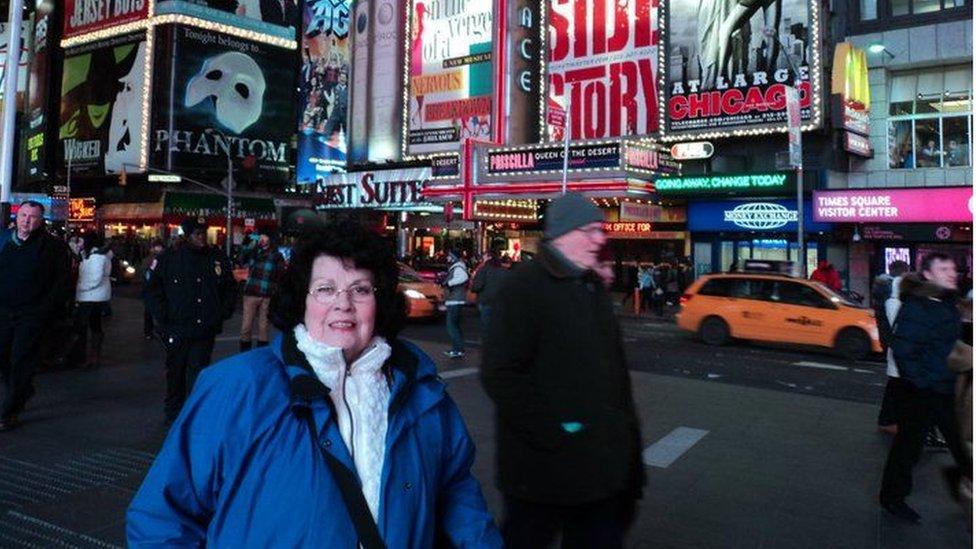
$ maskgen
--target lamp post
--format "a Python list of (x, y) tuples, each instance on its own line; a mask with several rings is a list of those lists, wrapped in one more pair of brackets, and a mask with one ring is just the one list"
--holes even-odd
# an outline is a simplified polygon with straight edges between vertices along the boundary
[(5, 62), (3, 89), (2, 131), (0, 147), (0, 214), (4, 224), (9, 217), (13, 175), (14, 146), (15, 138), (17, 100), (16, 96), (21, 46), (20, 48), (23, 7), (23, 0), (9, 0), (8, 24), (10, 28), (7, 52)]
[(227, 162), (227, 176), (225, 188), (227, 201), (227, 208), (226, 212), (227, 224), (226, 241), (225, 246), (228, 259), (231, 257), (232, 245), (232, 231), (233, 203), (233, 164), (230, 152), (230, 143), (229, 139), (225, 134), (214, 128), (207, 128), (204, 132), (222, 137), (226, 145), (225, 151)]

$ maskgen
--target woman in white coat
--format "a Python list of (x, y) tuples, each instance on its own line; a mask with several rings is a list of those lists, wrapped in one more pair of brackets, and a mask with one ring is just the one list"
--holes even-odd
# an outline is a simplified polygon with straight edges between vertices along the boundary
[[(77, 343), (82, 354), (87, 356), (86, 367), (94, 368), (100, 365), (102, 344), (104, 337), (102, 326), (102, 314), (105, 304), (111, 300), (111, 274), (112, 268), (111, 257), (104, 252), (104, 239), (96, 235), (87, 239), (82, 261), (79, 266), (78, 280), (76, 290), (76, 298), (75, 325), (79, 339)], [(87, 354), (88, 331), (91, 330), (91, 353)]]

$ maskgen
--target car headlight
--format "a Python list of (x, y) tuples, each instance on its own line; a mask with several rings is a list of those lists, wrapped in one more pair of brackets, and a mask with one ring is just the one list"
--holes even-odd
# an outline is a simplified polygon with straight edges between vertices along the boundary
[(407, 298), (414, 299), (426, 299), (426, 297), (420, 292), (416, 290), (410, 289), (404, 290), (404, 294)]
[(125, 270), (127, 274), (131, 275), (135, 274), (136, 271), (134, 267), (128, 266)]
[(123, 266), (128, 267), (129, 267), (129, 264), (127, 260), (122, 260), (121, 263)]

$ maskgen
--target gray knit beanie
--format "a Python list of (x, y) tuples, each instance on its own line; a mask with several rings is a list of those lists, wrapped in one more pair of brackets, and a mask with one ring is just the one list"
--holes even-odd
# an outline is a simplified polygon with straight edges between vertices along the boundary
[(572, 231), (595, 222), (602, 222), (604, 217), (601, 211), (588, 199), (578, 193), (570, 192), (552, 201), (549, 205), (546, 214), (544, 236), (546, 240), (552, 240)]

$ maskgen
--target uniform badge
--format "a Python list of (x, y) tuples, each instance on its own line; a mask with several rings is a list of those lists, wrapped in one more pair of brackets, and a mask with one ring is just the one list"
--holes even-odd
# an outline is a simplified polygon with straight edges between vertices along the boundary
[(215, 273), (217, 276), (221, 276), (222, 272), (222, 270), (221, 265), (219, 261), (215, 261), (214, 268)]

